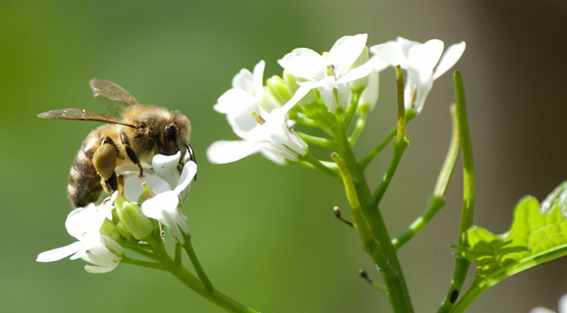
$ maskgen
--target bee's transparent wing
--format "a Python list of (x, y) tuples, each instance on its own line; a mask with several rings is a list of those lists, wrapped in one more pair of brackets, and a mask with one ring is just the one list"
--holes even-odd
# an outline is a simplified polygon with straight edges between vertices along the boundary
[(139, 104), (135, 98), (123, 88), (112, 82), (100, 79), (91, 79), (90, 82), (91, 88), (95, 97), (101, 105), (102, 105), (114, 116), (118, 117), (124, 109), (130, 106)]
[(132, 123), (122, 121), (111, 116), (105, 114), (72, 108), (63, 109), (50, 111), (36, 115), (41, 118), (52, 119), (78, 120), (87, 121), (95, 121), (114, 124), (126, 126), (131, 127), (136, 127), (136, 125)]

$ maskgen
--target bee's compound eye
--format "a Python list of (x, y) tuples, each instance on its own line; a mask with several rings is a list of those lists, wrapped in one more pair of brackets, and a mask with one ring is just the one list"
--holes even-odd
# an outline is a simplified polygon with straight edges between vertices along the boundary
[(165, 143), (167, 147), (171, 154), (176, 154), (179, 149), (179, 133), (177, 128), (175, 124), (170, 124), (165, 127)]

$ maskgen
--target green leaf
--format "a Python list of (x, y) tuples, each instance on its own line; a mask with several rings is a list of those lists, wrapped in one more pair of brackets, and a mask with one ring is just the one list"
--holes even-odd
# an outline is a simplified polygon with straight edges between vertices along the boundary
[(461, 255), (477, 265), (477, 279), (479, 283), (497, 282), (506, 277), (538, 264), (543, 260), (548, 261), (563, 256), (565, 252), (557, 253), (559, 249), (567, 251), (567, 218), (562, 215), (560, 206), (556, 206), (547, 214), (543, 214), (539, 203), (535, 197), (527, 196), (520, 200), (516, 207), (513, 222), (509, 232), (501, 235), (497, 235), (483, 228), (473, 226), (467, 232), (467, 241), (470, 247), (455, 247)]

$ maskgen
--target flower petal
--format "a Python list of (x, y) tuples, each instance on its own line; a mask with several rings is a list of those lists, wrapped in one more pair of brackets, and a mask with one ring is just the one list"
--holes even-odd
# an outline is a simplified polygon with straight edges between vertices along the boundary
[(326, 61), (334, 66), (335, 75), (339, 78), (345, 75), (348, 70), (361, 54), (366, 44), (368, 34), (359, 34), (354, 36), (345, 36), (336, 41), (331, 49)]
[[(555, 313), (555, 312), (549, 309), (542, 307), (536, 307), (531, 310), (530, 309), (530, 313)], [(562, 313), (561, 310), (560, 313)]]
[(432, 39), (423, 44), (415, 45), (410, 48), (409, 53), (409, 67), (419, 70), (421, 72), (430, 72), (432, 73), (435, 66), (438, 62), (443, 52), (444, 45), (442, 41), (436, 39)]
[(567, 295), (563, 295), (560, 299), (559, 301), (558, 308), (559, 313), (567, 313)]
[(400, 65), (403, 69), (407, 69), (409, 66), (409, 62), (406, 56), (402, 53), (402, 49), (398, 43), (393, 41), (390, 41), (383, 44), (372, 46), (370, 49), (371, 53), (378, 57), (387, 63), (392, 66)]
[(324, 79), (327, 74), (327, 62), (323, 57), (313, 50), (306, 48), (297, 48), (278, 61), (279, 64), (292, 75), (296, 77), (312, 81), (318, 81)]
[(175, 188), (179, 179), (179, 173), (177, 169), (181, 158), (181, 153), (179, 150), (176, 154), (168, 156), (160, 154), (155, 155), (152, 160), (152, 165), (155, 172), (158, 176), (169, 183), (171, 189)]
[(239, 73), (233, 78), (232, 83), (232, 88), (242, 90), (248, 93), (251, 93), (254, 89), (254, 77), (252, 73), (247, 69), (241, 69)]
[(84, 208), (77, 208), (70, 212), (66, 220), (65, 225), (68, 232), (71, 236), (80, 239), (86, 232), (98, 232), (108, 214), (104, 212), (104, 208), (101, 208), (101, 212), (97, 210), (97, 206), (93, 203), (91, 203)]
[(78, 241), (69, 245), (62, 247), (43, 252), (38, 255), (36, 261), (39, 262), (51, 262), (55, 261), (60, 260), (77, 252), (81, 249), (82, 243)]
[(452, 45), (446, 50), (438, 64), (433, 75), (433, 79), (435, 80), (446, 72), (452, 67), (453, 67), (460, 58), (464, 52), (466, 48), (466, 44), (463, 40), (462, 42)]
[(149, 188), (156, 194), (158, 194), (167, 191), (171, 191), (172, 189), (168, 182), (164, 180), (156, 175), (146, 174), (142, 179), (137, 176), (133, 176), (127, 179), (124, 188), (124, 195), (129, 201), (133, 202), (138, 203), (140, 196), (145, 192), (142, 186), (142, 182), (146, 182)]
[(279, 154), (272, 151), (268, 149), (264, 149), (264, 148), (260, 150), (260, 153), (265, 157), (275, 163), (279, 165), (286, 165), (286, 161), (284, 157)]
[(409, 55), (409, 51), (414, 45), (418, 45), (421, 44), (421, 43), (403, 38), (404, 37), (397, 37), (396, 40), (397, 45), (398, 43), (400, 50), (401, 48), (402, 55), (406, 57), (406, 59)]
[(180, 177), (176, 187), (175, 187), (173, 191), (178, 195), (189, 186), (189, 185), (193, 179), (197, 172), (197, 165), (194, 161), (189, 161), (188, 163), (184, 165), (181, 176)]
[(213, 106), (214, 110), (220, 113), (227, 114), (234, 112), (238, 113), (245, 108), (255, 105), (256, 99), (249, 93), (243, 90), (239, 89), (230, 89), (223, 94), (218, 100), (216, 105)]
[(178, 196), (172, 191), (167, 191), (162, 193), (161, 193), (152, 198), (148, 199), (142, 203), (142, 213), (146, 216), (153, 219), (159, 220), (163, 219), (163, 212), (166, 208), (171, 207), (177, 207), (179, 203)]
[(263, 75), (265, 67), (265, 62), (262, 60), (255, 66), (254, 71), (254, 91), (257, 99), (262, 99), (264, 94), (263, 87)]
[(87, 272), (90, 273), (96, 274), (105, 273), (109, 272), (113, 270), (117, 267), (119, 263), (117, 262), (113, 263), (113, 264), (105, 266), (96, 266), (88, 265), (88, 264), (84, 267)]
[(234, 162), (259, 151), (259, 146), (255, 142), (246, 140), (242, 140), (240, 141), (218, 141), (213, 143), (207, 150), (207, 156), (210, 162), (216, 164), (224, 164)]

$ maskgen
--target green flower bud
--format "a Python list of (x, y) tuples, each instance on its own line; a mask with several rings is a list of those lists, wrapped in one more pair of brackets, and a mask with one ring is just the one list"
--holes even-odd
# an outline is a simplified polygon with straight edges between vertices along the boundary
[(134, 236), (127, 230), (122, 222), (119, 222), (116, 226), (116, 227), (119, 232), (121, 236), (127, 239), (134, 239)]
[(132, 234), (135, 239), (141, 240), (147, 237), (151, 233), (153, 229), (153, 225), (150, 219), (143, 214), (141, 208), (137, 205), (131, 202), (127, 201), (122, 197), (117, 197), (116, 202), (116, 212), (121, 222), (126, 230)]
[(106, 218), (100, 229), (100, 233), (107, 236), (116, 241), (118, 241), (121, 237), (121, 235), (119, 231), (114, 223), (107, 219)]
[(292, 97), (289, 89), (284, 79), (276, 75), (267, 80), (267, 85), (270, 91), (273, 95), (282, 105), (288, 102)]
[[(351, 82), (349, 84), (350, 89), (353, 90), (359, 90), (364, 88), (368, 85), (369, 81), (369, 80), (368, 76), (367, 76)], [(368, 47), (365, 46), (361, 54), (358, 58), (353, 64), (350, 69), (351, 69), (355, 68), (364, 64), (369, 60), (369, 56)]]
[(289, 89), (290, 93), (295, 93), (299, 87), (299, 86), (297, 83), (297, 78), (290, 74), (288, 71), (284, 70), (283, 73), (283, 78), (287, 85)]

